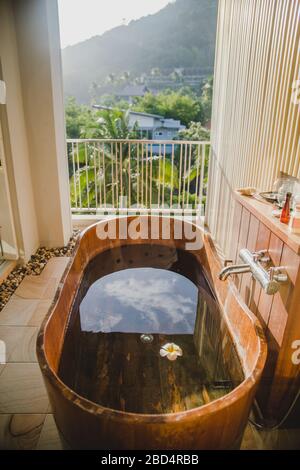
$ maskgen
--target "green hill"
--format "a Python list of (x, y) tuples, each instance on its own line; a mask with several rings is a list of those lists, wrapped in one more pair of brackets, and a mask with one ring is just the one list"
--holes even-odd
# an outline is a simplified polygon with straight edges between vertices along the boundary
[(119, 74), (126, 70), (134, 74), (148, 73), (154, 68), (169, 69), (181, 67), (191, 67), (200, 69), (202, 75), (210, 75), (213, 70), (217, 11), (217, 0), (176, 0), (155, 14), (144, 17), (127, 25), (117, 27), (105, 33), (101, 36), (97, 36), (78, 44), (65, 48), (62, 53), (63, 61), (65, 95), (74, 95), (79, 102), (89, 102), (89, 90), (92, 83), (102, 80), (110, 73)]

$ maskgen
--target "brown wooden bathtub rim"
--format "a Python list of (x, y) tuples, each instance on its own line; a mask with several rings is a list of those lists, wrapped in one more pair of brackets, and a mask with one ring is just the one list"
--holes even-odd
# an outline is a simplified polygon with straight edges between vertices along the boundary
[[(142, 423), (146, 428), (159, 423), (163, 426), (171, 426), (175, 429), (178, 425), (186, 427), (191, 419), (207, 421), (209, 416), (222, 413), (225, 417), (241, 403), (243, 408), (250, 407), (266, 359), (266, 343), (259, 323), (240, 298), (233, 284), (229, 282), (218, 281), (217, 274), (221, 268), (221, 264), (209, 235), (203, 232), (204, 247), (195, 254), (199, 259), (209, 280), (213, 286), (228, 328), (240, 355), (242, 350), (247, 353), (242, 360), (246, 378), (239, 386), (225, 396), (201, 407), (176, 413), (152, 415), (130, 413), (109, 409), (94, 403), (78, 395), (61, 381), (57, 375), (60, 352), (62, 346), (69, 313), (76, 294), (74, 287), (78, 288), (84, 269), (90, 260), (97, 254), (111, 247), (127, 244), (127, 240), (108, 241), (100, 244), (94, 235), (98, 224), (94, 224), (82, 233), (76, 245), (74, 257), (70, 262), (64, 274), (64, 278), (59, 288), (54, 301), (38, 335), (37, 348), (38, 359), (44, 376), (52, 405), (56, 414), (60, 413), (57, 403), (61, 402), (61, 409), (76, 407), (80, 412), (85, 412), (96, 419), (117, 421), (119, 426), (134, 425), (137, 430)], [(47, 345), (46, 335), (50, 337), (55, 334), (59, 339), (59, 347), (56, 351)], [(202, 442), (208, 449), (214, 439), (208, 437)], [(183, 247), (185, 240), (174, 240), (173, 244), (179, 248)], [(150, 240), (136, 240), (132, 243), (146, 243)], [(168, 243), (164, 240), (154, 240), (154, 243)], [(246, 416), (241, 418), (242, 425), (245, 425)], [(245, 323), (239, 326), (239, 317)], [(235, 335), (240, 327), (239, 338)], [(232, 412), (228, 419), (234, 420)], [(256, 341), (256, 345), (251, 345), (250, 341)], [(242, 408), (239, 413), (243, 414)]]

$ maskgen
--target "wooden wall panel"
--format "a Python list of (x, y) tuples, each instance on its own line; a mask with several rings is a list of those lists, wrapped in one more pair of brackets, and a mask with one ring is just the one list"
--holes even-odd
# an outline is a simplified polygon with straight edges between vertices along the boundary
[[(244, 299), (248, 307), (252, 301), (252, 293), (255, 287), (255, 281), (250, 273), (248, 274), (244, 274), (241, 276), (240, 289), (240, 293)], [(250, 217), (249, 227), (246, 246), (241, 246), (241, 248), (247, 247), (252, 252), (256, 251), (256, 244), (258, 235), (259, 227), (259, 223), (258, 219), (251, 214)]]
[(248, 236), (247, 245), (246, 247), (252, 252), (257, 251), (257, 241), (259, 232), (260, 224), (257, 218), (251, 214), (250, 216), (250, 220)]
[(212, 145), (208, 199), (207, 223), (216, 242), (227, 257), (230, 252), (230, 241), (234, 218), (233, 190), (239, 187), (252, 185), (262, 190), (269, 190), (281, 170), (300, 179), (300, 121), (299, 104), (294, 100), (293, 87), (299, 78), (300, 0), (219, 0), (212, 124)]
[(230, 259), (235, 263), (237, 259), (237, 249), (240, 231), (242, 214), (242, 205), (240, 204), (236, 201), (235, 206), (233, 218), (234, 222), (232, 226), (231, 241), (231, 243), (229, 253), (229, 259)]
[(296, 366), (291, 363), (292, 342), (300, 336), (300, 256), (287, 245), (288, 241), (284, 237), (284, 227), (282, 227), (282, 240), (278, 235), (278, 228), (273, 220), (271, 224), (276, 230), (276, 234), (258, 219), (259, 213), (253, 213), (243, 206), (247, 200), (236, 201), (235, 216), (233, 223), (235, 227), (234, 236), (231, 241), (231, 250), (236, 256), (235, 262), (239, 263), (238, 254), (240, 249), (246, 247), (252, 251), (267, 250), (271, 261), (266, 265), (266, 269), (272, 266), (282, 266), (288, 274), (288, 281), (280, 286), (280, 290), (273, 296), (267, 295), (249, 273), (232, 277), (244, 301), (258, 318), (263, 326), (268, 343), (268, 355), (260, 386), (256, 398), (265, 416), (271, 419), (280, 419), (294, 398), (297, 391), (297, 382), (300, 378)]
[(264, 224), (260, 222), (259, 224), (259, 228), (258, 233), (256, 244), (256, 250), (259, 251), (264, 249), (268, 249), (270, 241), (271, 232), (270, 231)]
[(283, 300), (279, 292), (274, 296), (270, 318), (268, 324), (268, 328), (270, 331), (279, 347), (281, 347), (283, 338), (288, 316), (287, 310)]
[(290, 280), (294, 286), (296, 283), (297, 277), (299, 270), (300, 261), (300, 257), (295, 255), (295, 253), (286, 245), (285, 244), (283, 250), (282, 254), (281, 265), (285, 267)]
[(269, 254), (274, 266), (279, 266), (282, 254), (283, 246), (283, 242), (273, 233), (271, 233), (270, 241), (269, 246), (269, 251), (268, 249)]
[(257, 310), (256, 313), (257, 316), (261, 322), (263, 327), (264, 327), (269, 324), (268, 323), (271, 309), (272, 305), (273, 297), (269, 295), (268, 295), (262, 290), (261, 289), (260, 293)]
[(239, 238), (237, 253), (237, 260), (239, 260), (239, 251), (247, 246), (248, 237), (250, 221), (250, 213), (247, 209), (243, 208), (242, 215), (240, 231)]

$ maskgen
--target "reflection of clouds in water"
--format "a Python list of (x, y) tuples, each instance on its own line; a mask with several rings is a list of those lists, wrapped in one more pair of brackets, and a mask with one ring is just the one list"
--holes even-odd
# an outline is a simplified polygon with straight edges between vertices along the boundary
[(93, 284), (88, 291), (80, 306), (80, 316), (82, 331), (109, 332), (115, 331), (124, 332), (145, 332), (170, 334), (175, 333), (193, 333), (197, 304), (198, 291), (195, 285), (183, 276), (169, 271), (150, 268), (141, 268), (117, 272), (100, 279)]
[[(115, 326), (119, 324), (122, 319), (122, 315), (120, 314), (116, 314), (110, 313), (110, 314), (104, 317), (102, 317), (98, 319), (96, 317), (96, 322), (99, 321), (99, 323), (98, 328), (96, 325), (96, 330), (106, 332), (113, 331)], [(87, 332), (90, 328), (86, 328)]]
[(193, 309), (194, 303), (191, 298), (186, 298), (174, 291), (174, 285), (177, 284), (175, 280), (153, 279), (148, 280), (129, 278), (128, 280), (122, 279), (114, 281), (104, 287), (105, 294), (120, 299), (125, 306), (133, 308), (137, 308), (141, 311), (145, 312), (149, 315), (153, 314), (157, 315), (158, 310), (163, 314), (169, 315), (174, 323), (182, 320), (184, 316), (194, 311)]

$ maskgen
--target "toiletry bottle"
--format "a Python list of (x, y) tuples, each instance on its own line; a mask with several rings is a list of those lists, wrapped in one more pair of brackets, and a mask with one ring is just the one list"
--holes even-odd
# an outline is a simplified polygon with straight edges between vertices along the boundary
[(289, 230), (293, 233), (300, 233), (300, 203), (297, 203), (294, 208), (294, 210), (290, 220), (289, 226)]
[(280, 221), (283, 223), (288, 224), (290, 219), (290, 202), (292, 194), (293, 193), (288, 192), (286, 195), (286, 198), (284, 206), (282, 210)]

